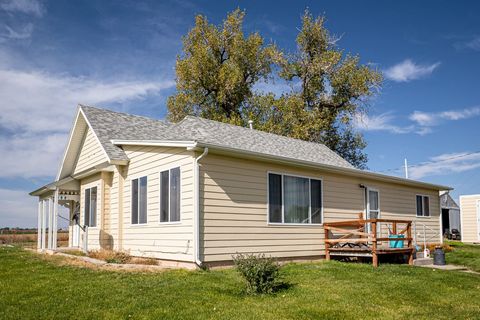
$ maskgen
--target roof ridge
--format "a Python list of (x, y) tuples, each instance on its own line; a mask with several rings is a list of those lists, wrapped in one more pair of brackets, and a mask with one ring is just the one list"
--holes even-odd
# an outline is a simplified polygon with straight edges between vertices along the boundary
[(322, 143), (318, 142), (308, 141), (297, 138), (290, 137), (278, 134), (265, 131), (256, 129), (254, 128), (252, 129), (245, 127), (224, 122), (214, 120), (205, 118), (198, 116), (188, 115), (184, 117), (180, 122), (176, 123), (177, 125), (181, 123), (188, 118), (204, 121), (216, 123), (223, 125), (237, 128), (241, 128), (243, 130), (247, 131), (254, 130), (255, 132), (285, 139), (292, 140), (304, 143), (311, 144), (320, 145), (326, 147), (326, 145)]
[(109, 109), (103, 108), (102, 108), (95, 106), (87, 105), (79, 103), (78, 106), (83, 109), (84, 108), (91, 108), (99, 111), (106, 112), (104, 111), (109, 112), (117, 114), (126, 116), (139, 118), (148, 120), (161, 122), (165, 124), (169, 125), (172, 124), (168, 121), (151, 117), (144, 116), (142, 115), (133, 114), (125, 112), (121, 112)]

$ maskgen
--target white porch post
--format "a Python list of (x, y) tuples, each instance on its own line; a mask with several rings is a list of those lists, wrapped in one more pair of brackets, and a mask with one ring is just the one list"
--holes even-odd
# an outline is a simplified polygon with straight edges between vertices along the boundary
[(42, 200), (42, 232), (41, 249), (44, 250), (45, 250), (45, 246), (46, 228), (46, 215), (46, 200)]
[(52, 249), (55, 250), (57, 249), (57, 243), (58, 223), (58, 203), (59, 195), (59, 191), (58, 187), (55, 191), (54, 199), (53, 204), (53, 217), (52, 240)]
[(53, 202), (51, 196), (48, 200), (48, 248), (49, 250), (52, 249), (52, 240), (53, 232), (52, 234), (53, 224)]
[(39, 199), (38, 205), (38, 209), (37, 214), (38, 215), (37, 220), (38, 218), (37, 225), (37, 249), (41, 249), (42, 229), (42, 203)]

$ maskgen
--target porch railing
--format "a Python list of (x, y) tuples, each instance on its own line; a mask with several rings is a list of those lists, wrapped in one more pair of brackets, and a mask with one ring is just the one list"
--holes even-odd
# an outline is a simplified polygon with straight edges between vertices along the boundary
[[(324, 223), (325, 241), (325, 252), (326, 260), (330, 260), (331, 255), (355, 256), (362, 255), (372, 257), (372, 263), (374, 267), (378, 267), (378, 255), (385, 254), (392, 254), (396, 253), (409, 255), (408, 263), (413, 266), (413, 252), (412, 221), (408, 220), (386, 219), (359, 219), (353, 220)], [(382, 245), (391, 241), (401, 241), (403, 245), (406, 241), (407, 246), (384, 246)], [(389, 237), (394, 234), (398, 237)]]

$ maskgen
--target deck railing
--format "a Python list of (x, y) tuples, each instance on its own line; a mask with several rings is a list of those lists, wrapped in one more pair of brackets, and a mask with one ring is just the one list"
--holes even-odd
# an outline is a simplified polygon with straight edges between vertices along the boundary
[[(409, 255), (408, 262), (411, 266), (413, 263), (413, 250), (412, 225), (412, 221), (408, 220), (386, 219), (359, 219), (353, 220), (324, 223), (325, 241), (325, 250), (326, 260), (330, 260), (330, 255), (358, 256), (362, 254), (372, 257), (372, 262), (374, 267), (378, 267), (378, 255), (383, 254), (392, 254), (396, 253)], [(381, 246), (390, 241), (402, 241), (402, 243), (407, 243), (406, 247), (402, 245), (401, 247)], [(396, 234), (397, 238), (389, 237)], [(384, 235), (388, 230), (388, 236)]]

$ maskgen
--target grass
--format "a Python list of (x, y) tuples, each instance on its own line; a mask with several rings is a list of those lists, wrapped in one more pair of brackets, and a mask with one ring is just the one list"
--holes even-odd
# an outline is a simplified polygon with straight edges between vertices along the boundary
[(175, 270), (156, 273), (133, 273), (102, 271), (59, 264), (61, 257), (45, 257), (14, 247), (0, 247), (0, 319), (221, 319), (393, 319), (404, 318), (427, 319), (434, 317), (438, 319), (478, 319), (480, 312), (480, 275), (410, 267), (405, 265), (382, 265), (376, 270), (368, 264), (350, 264), (335, 262), (325, 262), (302, 264), (287, 264), (282, 270), (283, 279), (291, 284), (290, 288), (271, 295), (249, 296), (244, 293), (244, 284), (235, 270), (195, 271)]
[(453, 247), (453, 251), (446, 253), (446, 260), (448, 264), (452, 264), (461, 265), (465, 266), (474, 271), (480, 272), (480, 245), (471, 245), (453, 241), (449, 241), (448, 244)]

